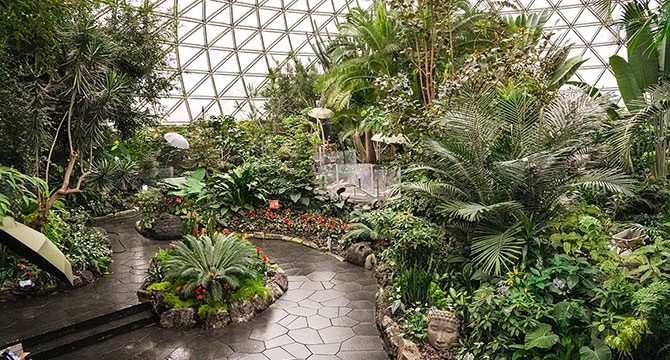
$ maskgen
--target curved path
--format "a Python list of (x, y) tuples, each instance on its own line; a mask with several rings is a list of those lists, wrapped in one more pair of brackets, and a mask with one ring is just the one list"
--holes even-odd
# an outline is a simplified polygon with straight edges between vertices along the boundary
[[(223, 329), (213, 330), (196, 329), (190, 330), (165, 329), (155, 326), (133, 331), (60, 358), (105, 359), (272, 359), (388, 359), (374, 323), (376, 281), (370, 273), (359, 267), (340, 262), (328, 255), (298, 244), (273, 240), (253, 240), (272, 260), (278, 262), (289, 276), (289, 290), (266, 310), (247, 323), (231, 325)], [(157, 249), (156, 242), (142, 237), (133, 230), (134, 218), (124, 218), (101, 224), (109, 231), (118, 232), (128, 251), (115, 255), (111, 274), (95, 283), (87, 291), (86, 287), (54, 296), (40, 309), (42, 314), (60, 308), (59, 313), (70, 311), (67, 306), (78, 299), (82, 302), (75, 309), (87, 308), (87, 313), (97, 307), (118, 307), (122, 301), (127, 306), (137, 303), (131, 296), (141, 283), (146, 261)], [(64, 307), (58, 297), (66, 298), (68, 302)], [(27, 325), (25, 318), (17, 323)], [(11, 310), (0, 306), (0, 311)]]

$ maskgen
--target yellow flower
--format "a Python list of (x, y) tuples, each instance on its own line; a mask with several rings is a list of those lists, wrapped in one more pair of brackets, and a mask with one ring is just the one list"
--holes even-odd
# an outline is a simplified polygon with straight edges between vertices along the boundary
[(524, 290), (524, 293), (527, 293), (528, 291), (526, 287)]
[(537, 311), (540, 311), (541, 308), (539, 307), (538, 306)]
[(476, 323), (479, 324), (480, 320), (478, 319), (476, 319)]
[(513, 270), (515, 275), (518, 275), (518, 270), (514, 265)]
[(511, 273), (508, 273), (509, 278), (512, 278), (513, 277)]
[(523, 278), (524, 281), (527, 277), (527, 275), (524, 275)]
[(487, 315), (485, 315), (485, 319), (488, 320), (489, 318), (489, 316)]
[(494, 342), (497, 342), (497, 339), (494, 339)]
[(247, 239), (248, 235), (248, 233), (244, 233), (242, 238), (245, 239)]

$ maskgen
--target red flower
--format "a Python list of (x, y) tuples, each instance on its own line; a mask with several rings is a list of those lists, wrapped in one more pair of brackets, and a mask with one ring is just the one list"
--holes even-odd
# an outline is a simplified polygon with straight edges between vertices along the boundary
[(358, 230), (358, 227), (356, 226), (353, 227), (354, 230)]
[(403, 244), (402, 246), (403, 248), (407, 248), (407, 245)]
[(228, 230), (226, 229), (224, 229), (223, 234), (226, 235)]
[(204, 289), (202, 290), (203, 294), (206, 293), (206, 289)]
[(259, 253), (260, 255), (260, 249), (258, 246), (256, 250), (258, 256)]
[(198, 297), (197, 298), (201, 300), (203, 299), (203, 296), (202, 295), (198, 295)]
[(224, 284), (224, 288), (225, 290), (229, 290), (230, 288), (229, 284), (225, 283), (227, 284)]
[(29, 276), (33, 276), (32, 275), (31, 271), (27, 271), (27, 275)]
[(382, 245), (382, 242), (378, 242), (378, 245)]
[(194, 233), (196, 237), (198, 234), (198, 229), (197, 226), (194, 230)]
[(234, 233), (230, 235), (233, 237), (235, 237), (235, 233)]
[(262, 261), (267, 261), (267, 256), (265, 255), (263, 255), (262, 259), (264, 260)]
[(176, 201), (176, 202), (181, 203), (182, 201), (182, 199), (181, 198), (177, 198)]
[(27, 267), (23, 264), (19, 264), (19, 266), (23, 269), (25, 269)]
[(177, 287), (176, 290), (179, 291), (182, 289), (182, 285), (181, 285)]

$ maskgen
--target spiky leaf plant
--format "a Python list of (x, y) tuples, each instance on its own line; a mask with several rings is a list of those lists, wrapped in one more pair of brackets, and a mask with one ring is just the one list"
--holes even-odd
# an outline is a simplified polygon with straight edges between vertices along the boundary
[(244, 278), (257, 278), (257, 273), (252, 267), (259, 260), (254, 256), (255, 252), (253, 246), (246, 240), (239, 237), (217, 233), (211, 238), (207, 236), (201, 236), (197, 238), (192, 236), (186, 236), (185, 240), (174, 245), (176, 254), (167, 261), (166, 268), (167, 276), (170, 281), (178, 281), (183, 282), (183, 291), (187, 294), (193, 293), (199, 286), (209, 290), (211, 295), (215, 301), (223, 301), (224, 295), (224, 288), (226, 284), (233, 290), (238, 287)]
[(410, 170), (431, 171), (435, 181), (402, 184), (398, 188), (438, 199), (437, 211), (445, 216), (445, 221), (453, 236), (463, 239), (471, 245), (473, 263), (482, 270), (497, 274), (518, 261), (525, 243), (520, 224), (530, 218), (538, 231), (561, 205), (561, 199), (578, 187), (630, 194), (631, 179), (613, 170), (599, 168), (596, 156), (599, 145), (592, 140), (604, 127), (602, 120), (606, 104), (591, 98), (580, 92), (563, 93), (538, 112), (538, 103), (518, 92), (499, 93), (493, 92), (474, 102), (466, 102), (461, 106), (448, 111), (434, 124), (442, 127), (446, 135), (440, 140), (425, 138), (423, 146), (433, 157), (432, 161)]

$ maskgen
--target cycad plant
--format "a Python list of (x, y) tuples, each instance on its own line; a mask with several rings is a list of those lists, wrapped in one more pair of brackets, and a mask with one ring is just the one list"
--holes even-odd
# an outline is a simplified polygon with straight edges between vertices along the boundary
[(192, 236), (186, 236), (185, 241), (174, 244), (175, 254), (167, 261), (166, 268), (167, 276), (169, 280), (182, 286), (184, 293), (191, 294), (199, 287), (207, 289), (215, 301), (222, 302), (224, 298), (224, 289), (236, 289), (244, 278), (256, 278), (257, 274), (252, 266), (258, 262), (253, 246), (246, 240), (239, 237), (217, 233), (211, 237), (207, 236), (201, 236), (197, 238)]
[(430, 172), (435, 176), (433, 181), (403, 184), (398, 188), (436, 198), (440, 203), (437, 209), (453, 236), (463, 239), (471, 245), (473, 263), (486, 272), (498, 274), (518, 260), (526, 243), (546, 222), (553, 211), (560, 207), (562, 198), (578, 187), (593, 188), (629, 194), (630, 179), (612, 170), (599, 168), (595, 156), (598, 145), (592, 141), (593, 135), (602, 129), (606, 103), (602, 100), (595, 100), (578, 91), (560, 95), (540, 113), (536, 101), (531, 100), (523, 93), (509, 91), (504, 93), (492, 92), (477, 101), (466, 103), (445, 113), (434, 125), (439, 126), (446, 135), (440, 140), (425, 138), (424, 147), (433, 157), (433, 161), (409, 170)]

